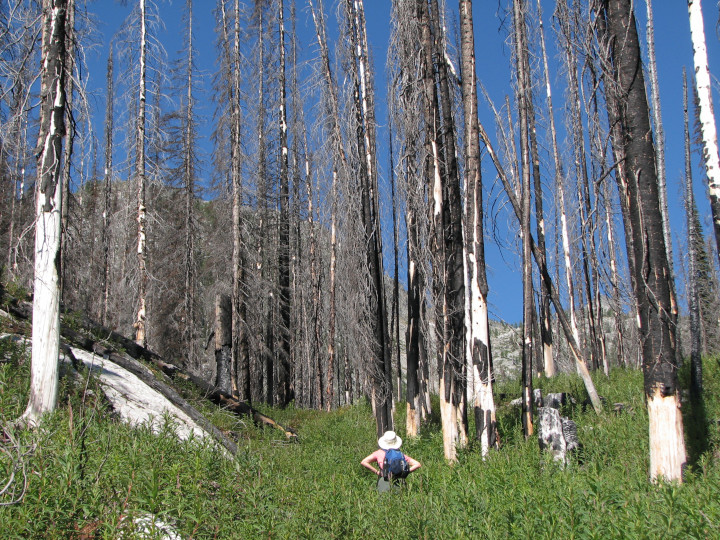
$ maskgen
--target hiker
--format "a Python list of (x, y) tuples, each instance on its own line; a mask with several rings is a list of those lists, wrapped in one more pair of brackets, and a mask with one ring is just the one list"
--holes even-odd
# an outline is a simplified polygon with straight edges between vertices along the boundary
[[(379, 476), (378, 483), (378, 489), (380, 490), (384, 484), (397, 483), (406, 477), (409, 473), (414, 471), (421, 467), (421, 463), (411, 457), (404, 454), (399, 451), (402, 444), (402, 439), (393, 431), (386, 431), (382, 437), (378, 440), (379, 449), (369, 455), (361, 461), (361, 465)], [(377, 470), (372, 463), (377, 463), (379, 468)]]

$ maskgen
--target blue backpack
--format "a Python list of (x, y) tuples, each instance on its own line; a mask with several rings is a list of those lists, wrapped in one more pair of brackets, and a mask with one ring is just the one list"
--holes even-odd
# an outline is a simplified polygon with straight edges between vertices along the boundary
[(390, 449), (386, 451), (382, 469), (384, 480), (395, 479), (403, 479), (409, 474), (409, 466), (402, 452), (396, 449)]

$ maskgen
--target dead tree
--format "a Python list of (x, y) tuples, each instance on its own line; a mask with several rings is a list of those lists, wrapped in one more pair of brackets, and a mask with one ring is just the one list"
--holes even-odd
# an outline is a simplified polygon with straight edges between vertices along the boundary
[(497, 448), (498, 444), (495, 408), (492, 391), (492, 368), (488, 302), (488, 286), (485, 262), (482, 183), (480, 157), (474, 35), (472, 11), (472, 0), (460, 0), (462, 88), (465, 123), (465, 157), (467, 202), (466, 209), (468, 216), (466, 230), (467, 259), (470, 288), (469, 297), (468, 370), (472, 370), (472, 390), (476, 432), (476, 438), (480, 441), (482, 454), (486, 455), (490, 448)]
[(695, 79), (695, 85), (698, 96), (698, 104), (703, 144), (703, 156), (707, 174), (708, 192), (713, 220), (718, 259), (720, 260), (720, 154), (718, 149), (717, 130), (712, 101), (711, 79), (708, 63), (705, 39), (701, 0), (688, 0), (688, 6), (691, 35), (694, 53)]
[(522, 373), (522, 423), (524, 436), (527, 438), (533, 435), (532, 367), (533, 347), (533, 314), (534, 310), (532, 276), (532, 266), (530, 242), (531, 204), (531, 172), (529, 138), (529, 124), (528, 117), (532, 98), (529, 80), (529, 65), (526, 65), (527, 42), (525, 29), (523, 0), (513, 0), (513, 29), (515, 61), (516, 65), (518, 113), (519, 118), (521, 177), (521, 224), (523, 272), (523, 325), (521, 369)]
[(595, 3), (598, 44), (602, 53), (605, 94), (610, 124), (617, 127), (611, 134), (613, 148), (621, 151), (626, 165), (622, 174), (616, 173), (616, 179), (627, 199), (628, 212), (625, 227), (634, 242), (626, 248), (634, 251), (635, 264), (632, 275), (632, 285), (638, 308), (639, 337), (642, 351), (645, 388), (650, 424), (650, 476), (653, 481), (661, 477), (669, 481), (681, 481), (686, 456), (681, 415), (675, 349), (676, 345), (670, 298), (669, 271), (662, 227), (655, 162), (655, 155), (635, 18), (630, 0), (603, 0)]
[(685, 179), (685, 191), (684, 196), (687, 228), (688, 248), (688, 276), (687, 280), (688, 296), (688, 309), (690, 317), (690, 338), (691, 350), (690, 359), (691, 363), (690, 372), (690, 392), (693, 399), (697, 400), (702, 394), (702, 337), (700, 307), (700, 301), (697, 266), (697, 237), (702, 235), (698, 228), (697, 209), (694, 197), (692, 181), (691, 146), (690, 139), (688, 105), (688, 89), (686, 72), (683, 67), (683, 95), (684, 129)]
[(280, 131), (280, 160), (279, 213), (278, 277), (279, 329), (279, 354), (277, 385), (278, 404), (283, 407), (288, 405), (293, 397), (292, 382), (293, 378), (291, 360), (291, 309), (290, 282), (290, 227), (289, 162), (286, 79), (284, 7), (284, 0), (279, 0), (278, 7), (279, 50), (280, 54), (279, 79), (280, 103), (279, 111)]
[(21, 421), (30, 425), (37, 424), (42, 414), (53, 410), (56, 404), (59, 385), (58, 362), (60, 335), (60, 278), (57, 263), (60, 257), (61, 241), (60, 223), (63, 189), (60, 176), (63, 153), (63, 144), (65, 113), (66, 39), (66, 14), (67, 2), (63, 0), (43, 0), (42, 63), (40, 71), (41, 89), (41, 116), (38, 143), (39, 152), (37, 162), (35, 246), (35, 270), (32, 327), (32, 352), (30, 389), (27, 407)]

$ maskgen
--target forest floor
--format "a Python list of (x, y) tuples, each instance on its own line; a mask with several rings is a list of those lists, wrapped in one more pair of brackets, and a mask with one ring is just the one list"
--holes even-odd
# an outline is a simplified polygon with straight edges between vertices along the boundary
[[(495, 393), (510, 396), (498, 404), (498, 426), (502, 446), (484, 459), (474, 443), (459, 452), (459, 461), (451, 466), (444, 461), (439, 418), (433, 413), (416, 439), (405, 438), (403, 450), (424, 464), (398, 493), (377, 494), (374, 477), (358, 463), (376, 448), (375, 423), (368, 403), (324, 413), (293, 408), (262, 410), (298, 433), (297, 441), (288, 441), (280, 430), (263, 428), (210, 404), (188, 384), (178, 386), (178, 391), (239, 447), (236, 456), (230, 456), (210, 438), (188, 433), (184, 440), (177, 436), (177, 426), (185, 422), (162, 412), (154, 423), (126, 424), (106, 396), (101, 378), (85, 370), (80, 377), (63, 376), (58, 409), (36, 431), (23, 431), (13, 426), (26, 404), (29, 381), (29, 351), (24, 340), (1, 339), (0, 344), (0, 419), (3, 431), (0, 450), (0, 538), (115, 538), (140, 534), (132, 519), (145, 516), (151, 530), (156, 518), (175, 533), (157, 531), (149, 537), (207, 538), (636, 538), (720, 538), (720, 365), (717, 358), (704, 359), (705, 401), (695, 406), (683, 405), (690, 460), (683, 485), (652, 485), (648, 480), (648, 427), (641, 372), (617, 368), (608, 377), (594, 373), (595, 385), (607, 404), (602, 416), (582, 406), (585, 394), (581, 380), (572, 374), (535, 381), (544, 392), (566, 391), (576, 399), (561, 411), (577, 423), (581, 447), (564, 468), (539, 451), (537, 438), (523, 439), (519, 411), (508, 402), (521, 391), (517, 383), (499, 383)], [(0, 317), (0, 333), (19, 333), (19, 324)], [(404, 437), (404, 407), (398, 406), (395, 419), (398, 433)], [(614, 412), (614, 403), (623, 403), (621, 412)], [(687, 382), (686, 369), (681, 370), (681, 380)]]

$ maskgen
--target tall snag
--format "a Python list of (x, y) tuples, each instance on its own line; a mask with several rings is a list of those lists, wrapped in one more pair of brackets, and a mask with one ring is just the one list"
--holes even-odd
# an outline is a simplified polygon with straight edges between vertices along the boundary
[(597, 32), (600, 50), (605, 52), (603, 69), (606, 100), (610, 124), (619, 128), (611, 132), (613, 149), (621, 151), (625, 162), (624, 174), (616, 174), (617, 183), (627, 195), (628, 212), (625, 221), (625, 227), (633, 241), (626, 249), (633, 250), (636, 263), (632, 273), (632, 285), (638, 308), (639, 337), (642, 350), (644, 379), (650, 426), (650, 476), (653, 481), (661, 477), (669, 481), (681, 481), (686, 457), (675, 354), (676, 346), (670, 299), (669, 269), (664, 241), (655, 164), (655, 155), (636, 24), (631, 0), (599, 0), (595, 3)]
[(280, 202), (278, 259), (278, 277), (280, 324), (278, 331), (280, 341), (277, 384), (278, 403), (281, 407), (288, 405), (293, 397), (291, 354), (291, 332), (290, 257), (289, 162), (286, 78), (284, 8), (283, 0), (278, 1), (278, 21), (280, 62), (279, 73), (280, 109), (279, 113), (280, 119)]
[(696, 240), (698, 236), (702, 237), (702, 233), (698, 230), (697, 210), (694, 198), (692, 179), (691, 152), (688, 106), (688, 89), (686, 72), (683, 67), (683, 96), (684, 130), (685, 180), (685, 192), (684, 196), (685, 204), (688, 244), (688, 274), (687, 283), (688, 309), (690, 317), (690, 338), (691, 348), (690, 389), (691, 397), (696, 401), (702, 393), (702, 360), (701, 355), (702, 345), (700, 307), (700, 301), (698, 289), (697, 259)]
[(388, 328), (384, 288), (382, 252), (378, 191), (374, 89), (370, 68), (363, 0), (348, 0), (345, 5), (354, 53), (351, 69), (351, 79), (355, 87), (353, 104), (356, 122), (357, 145), (360, 151), (360, 168), (359, 172), (361, 195), (363, 234), (369, 276), (367, 300), (369, 308), (372, 343), (372, 361), (371, 374), (373, 381), (373, 396), (379, 435), (392, 428), (392, 362), (388, 339)]
[(135, 170), (137, 205), (136, 209), (137, 231), (137, 254), (138, 276), (137, 307), (134, 325), (135, 331), (135, 340), (138, 345), (145, 347), (146, 343), (147, 307), (147, 286), (148, 282), (147, 259), (146, 175), (145, 158), (146, 104), (147, 37), (146, 20), (146, 7), (145, 0), (139, 0), (140, 15), (140, 50), (136, 131), (136, 143)]
[(701, 132), (704, 146), (703, 152), (708, 184), (708, 192), (713, 220), (718, 259), (720, 260), (720, 156), (718, 148), (717, 129), (713, 107), (711, 83), (705, 39), (701, 0), (688, 0), (688, 8), (692, 41), (694, 54), (695, 76), (695, 85), (698, 96), (698, 106), (700, 113)]
[(468, 359), (469, 363), (468, 370), (472, 369), (472, 390), (476, 438), (480, 441), (482, 454), (486, 455), (490, 448), (498, 448), (495, 408), (492, 392), (492, 370), (488, 307), (488, 286), (485, 263), (482, 182), (481, 172), (477, 101), (477, 86), (475, 66), (473, 18), (472, 13), (472, 0), (460, 0), (462, 88), (463, 104), (465, 120), (465, 153), (467, 208), (468, 217), (466, 231), (467, 258), (470, 289), (468, 306), (470, 319), (468, 341), (469, 352)]
[(457, 449), (465, 444), (467, 439), (467, 426), (465, 392), (464, 332), (465, 284), (461, 201), (454, 127), (442, 28), (437, 1), (416, 0), (416, 16), (421, 33), (421, 73), (424, 96), (423, 110), (426, 129), (425, 155), (427, 180), (430, 184), (432, 212), (433, 296), (435, 306), (439, 375), (441, 416), (445, 457), (450, 461), (457, 460)]
[(61, 234), (60, 223), (63, 191), (60, 179), (63, 145), (65, 111), (66, 41), (66, 0), (44, 0), (42, 5), (43, 13), (41, 84), (41, 113), (38, 143), (36, 199), (34, 300), (33, 304), (31, 377), (28, 404), (22, 418), (23, 422), (32, 425), (36, 424), (42, 414), (55, 408), (59, 386), (60, 280), (57, 263), (59, 259)]
[(521, 163), (521, 224), (523, 272), (523, 327), (521, 372), (522, 370), (522, 420), (523, 432), (526, 438), (533, 435), (533, 394), (532, 383), (533, 321), (534, 311), (530, 238), (531, 208), (531, 174), (529, 136), (529, 116), (532, 98), (529, 77), (529, 64), (527, 64), (527, 41), (525, 28), (523, 0), (513, 0), (513, 22), (517, 84), (517, 93)]
[(425, 177), (426, 169), (422, 149), (424, 129), (423, 116), (418, 114), (422, 107), (424, 91), (422, 86), (418, 85), (418, 71), (422, 61), (420, 53), (420, 29), (415, 15), (416, 7), (414, 2), (392, 2), (392, 30), (388, 58), (391, 75), (389, 103), (391, 110), (393, 131), (399, 142), (398, 183), (404, 198), (407, 241), (407, 297), (406, 364), (406, 434), (410, 437), (418, 436), (422, 419), (429, 410), (427, 396), (428, 379), (425, 318), (426, 276), (423, 238), (427, 236), (427, 209), (426, 198), (429, 186)]

